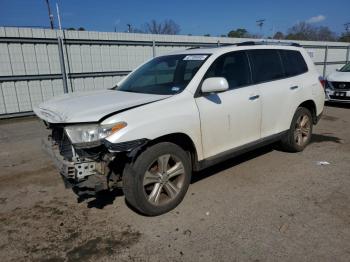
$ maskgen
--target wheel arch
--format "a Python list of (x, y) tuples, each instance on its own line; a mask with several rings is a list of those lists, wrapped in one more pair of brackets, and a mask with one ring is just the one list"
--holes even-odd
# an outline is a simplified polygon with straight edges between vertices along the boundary
[(192, 169), (196, 167), (197, 166), (198, 158), (197, 150), (195, 145), (191, 138), (186, 134), (184, 133), (173, 133), (161, 136), (149, 141), (146, 146), (150, 146), (163, 142), (168, 142), (173, 143), (181, 147), (184, 151), (188, 152), (190, 159), (191, 163), (191, 167)]
[(307, 100), (303, 102), (296, 108), (303, 107), (307, 109), (311, 112), (313, 123), (314, 124), (318, 123), (317, 122), (317, 114), (316, 103), (312, 100)]

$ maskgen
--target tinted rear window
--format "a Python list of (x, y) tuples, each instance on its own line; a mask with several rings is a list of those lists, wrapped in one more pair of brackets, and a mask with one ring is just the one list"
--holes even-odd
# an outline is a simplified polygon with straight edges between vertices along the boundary
[(302, 74), (308, 71), (308, 69), (303, 57), (299, 51), (289, 50), (281, 50), (279, 51), (281, 56), (283, 65), (285, 70), (285, 73), (287, 77), (291, 76), (295, 76), (301, 74)]
[(261, 50), (257, 50), (249, 50), (249, 54), (252, 67), (253, 80), (255, 84), (256, 83), (270, 81), (282, 78), (285, 76), (283, 70), (281, 60), (277, 50), (268, 50), (270, 49)]

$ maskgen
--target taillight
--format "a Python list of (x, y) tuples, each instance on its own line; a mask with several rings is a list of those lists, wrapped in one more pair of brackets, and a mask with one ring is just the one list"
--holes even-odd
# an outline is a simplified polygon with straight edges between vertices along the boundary
[(322, 77), (320, 75), (319, 80), (323, 88), (325, 88), (326, 84), (326, 80)]

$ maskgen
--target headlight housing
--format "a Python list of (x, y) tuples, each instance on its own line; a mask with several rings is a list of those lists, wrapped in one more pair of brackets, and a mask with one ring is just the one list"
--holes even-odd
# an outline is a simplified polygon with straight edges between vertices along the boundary
[(73, 144), (98, 144), (100, 140), (105, 138), (122, 129), (127, 126), (127, 122), (119, 122), (114, 124), (106, 125), (91, 124), (81, 125), (71, 125), (65, 127), (65, 131), (68, 136), (70, 140)]

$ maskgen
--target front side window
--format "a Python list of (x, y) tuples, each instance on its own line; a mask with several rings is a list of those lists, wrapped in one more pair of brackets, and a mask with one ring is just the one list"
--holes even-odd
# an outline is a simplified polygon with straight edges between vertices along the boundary
[(299, 51), (291, 50), (279, 50), (284, 68), (285, 69), (285, 73), (287, 77), (294, 76), (301, 74), (302, 74), (308, 71), (308, 68), (306, 63), (303, 57)]
[(229, 89), (233, 89), (241, 87), (250, 84), (250, 72), (248, 60), (246, 53), (243, 51), (239, 51), (225, 54), (216, 59), (210, 67), (205, 76), (205, 78), (216, 77), (225, 77), (229, 84)]
[(283, 67), (282, 66), (280, 57), (277, 50), (267, 49), (258, 49), (256, 50), (249, 50), (249, 55), (252, 68), (253, 79), (254, 83), (258, 83), (280, 79), (280, 78), (284, 77)]
[(120, 86), (113, 88), (114, 89), (120, 91), (151, 94), (170, 95), (178, 93), (184, 90), (193, 77), (209, 56), (208, 54), (194, 54), (192, 55), (174, 55), (164, 56), (153, 59), (139, 68), (128, 77)]

